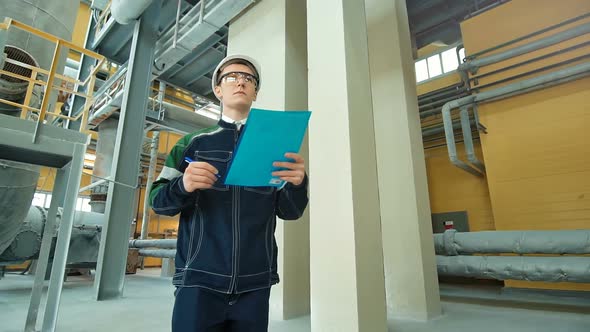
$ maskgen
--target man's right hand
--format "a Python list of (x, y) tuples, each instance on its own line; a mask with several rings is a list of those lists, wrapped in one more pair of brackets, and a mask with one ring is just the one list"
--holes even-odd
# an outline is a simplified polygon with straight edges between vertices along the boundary
[(183, 177), (183, 181), (184, 189), (188, 192), (193, 192), (199, 189), (210, 189), (217, 180), (218, 170), (210, 164), (205, 162), (190, 162), (188, 166), (185, 170)]

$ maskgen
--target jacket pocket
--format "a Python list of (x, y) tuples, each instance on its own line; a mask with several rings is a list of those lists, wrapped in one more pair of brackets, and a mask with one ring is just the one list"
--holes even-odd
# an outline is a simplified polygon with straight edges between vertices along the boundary
[(244, 190), (250, 192), (259, 194), (264, 195), (272, 195), (275, 189), (275, 187), (274, 187), (268, 186), (270, 187), (244, 187)]
[[(201, 212), (199, 208), (195, 208), (192, 227), (191, 232), (189, 251), (187, 255), (187, 260), (186, 267), (188, 267), (194, 262), (198, 255), (201, 249), (203, 238), (204, 228), (203, 217)], [(190, 249), (194, 248), (194, 250)]]
[(218, 176), (219, 174), (218, 180), (216, 181), (211, 189), (219, 191), (229, 191), (229, 186), (223, 184), (227, 173), (229, 170), (229, 165), (232, 158), (232, 151), (214, 150), (209, 150), (207, 151), (195, 151), (194, 158), (195, 161), (206, 162), (212, 165), (219, 171)]

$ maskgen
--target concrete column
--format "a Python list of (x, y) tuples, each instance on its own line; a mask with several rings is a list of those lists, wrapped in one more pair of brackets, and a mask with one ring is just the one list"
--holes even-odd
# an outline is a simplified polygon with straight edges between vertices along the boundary
[[(261, 64), (261, 90), (253, 107), (280, 110), (307, 110), (307, 58), (305, 1), (281, 0), (260, 1), (230, 24), (228, 46), (228, 54), (239, 53), (249, 55), (256, 59)], [(271, 290), (271, 319), (287, 319), (308, 314), (310, 309), (309, 292), (309, 211), (300, 220), (293, 222), (278, 222), (275, 233), (279, 250), (278, 265), (281, 282)], [(303, 142), (301, 153), (307, 161), (307, 142)]]
[(375, 142), (370, 84), (365, 10), (363, 1), (351, 0), (307, 0), (308, 37), (308, 53), (309, 107), (313, 112), (310, 126), (311, 222), (310, 226), (312, 309), (311, 321), (312, 331), (387, 331), (386, 319), (383, 259), (381, 239)]
[(377, 151), (377, 162), (379, 177), (379, 190), (387, 297), (388, 316), (424, 320), (440, 315), (441, 311), (433, 241), (425, 164), (417, 102), (415, 73), (405, 0), (365, 0), (367, 11), (368, 38), (373, 110)]

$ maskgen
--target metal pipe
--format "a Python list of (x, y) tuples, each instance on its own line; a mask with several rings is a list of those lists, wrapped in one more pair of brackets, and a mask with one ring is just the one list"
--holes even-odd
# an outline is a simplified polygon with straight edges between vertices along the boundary
[(479, 68), (485, 66), (509, 59), (517, 56), (535, 51), (585, 34), (590, 32), (590, 23), (586, 23), (567, 30), (538, 40), (512, 49), (483, 58), (474, 60), (469, 60), (459, 66), (459, 71), (469, 71), (472, 73), (476, 73)]
[(590, 282), (590, 257), (548, 257), (512, 256), (440, 256), (436, 255), (438, 276), (451, 276), (505, 280), (519, 280), (553, 282), (572, 282), (583, 283)]
[(451, 255), (470, 254), (497, 254), (504, 253), (527, 254), (590, 254), (590, 230), (570, 230), (548, 231), (493, 231), (471, 232), (458, 232), (455, 230), (447, 230), (442, 234), (434, 234), (434, 240), (435, 250), (437, 254)]
[(454, 91), (451, 93), (447, 93), (447, 95), (443, 95), (444, 98), (438, 98), (435, 100), (425, 104), (426, 103), (420, 104), (419, 102), (419, 111), (422, 113), (428, 110), (431, 110), (436, 107), (437, 108), (441, 107), (447, 102), (458, 98), (467, 95), (467, 91), (460, 93)]
[(151, 240), (147, 240), (135, 239), (129, 241), (129, 248), (152, 248), (171, 249), (175, 249), (177, 244), (177, 239), (169, 239)]
[[(143, 207), (142, 218), (142, 224), (140, 238), (144, 240), (147, 239), (149, 231), (150, 213), (150, 209), (149, 194), (151, 190), (154, 179), (154, 175), (157, 161), (158, 154), (159, 136), (159, 131), (154, 131), (151, 142), (150, 153), (150, 159), (146, 183), (146, 187), (144, 193)], [(144, 261), (142, 257), (140, 260), (140, 268), (143, 269), (144, 267)]]
[[(511, 81), (529, 76), (535, 75), (539, 73), (560, 67), (564, 67), (573, 63), (580, 62), (585, 59), (590, 58), (590, 54), (583, 54), (583, 55), (555, 63), (522, 73), (501, 79), (482, 85), (477, 85), (472, 88), (472, 91), (477, 89), (479, 91), (489, 88), (496, 85), (501, 85)], [(478, 77), (474, 77), (469, 80), (473, 81)], [(521, 63), (516, 65), (517, 67), (525, 63)]]
[(182, 2), (182, 0), (178, 0), (177, 10), (176, 15), (176, 19), (174, 28), (173, 45), (173, 46), (171, 47), (176, 48), (177, 42), (178, 33), (178, 29), (180, 18), (180, 14)]
[[(581, 48), (585, 47), (590, 45), (590, 40), (570, 47), (565, 48), (527, 60), (508, 66), (504, 66), (501, 68), (479, 75), (467, 79), (469, 82), (498, 74), (499, 73), (514, 69), (522, 66), (528, 64), (532, 63), (569, 52)], [(509, 79), (511, 80), (519, 77), (516, 75), (500, 81), (493, 82), (493, 84), (497, 84), (501, 82), (504, 82)], [(550, 69), (550, 66), (546, 66), (533, 71), (527, 73), (530, 74), (539, 71), (543, 69)], [(568, 63), (567, 61), (563, 61), (552, 65), (563, 65)], [(577, 57), (575, 58), (568, 61), (570, 62), (575, 61), (580, 59), (582, 57)], [(482, 88), (480, 85), (478, 88)], [(489, 84), (485, 86), (490, 86)]]
[(175, 258), (176, 253), (176, 249), (140, 249), (139, 251), (139, 255), (141, 256), (148, 257), (169, 258)]
[(155, 131), (152, 138), (150, 150), (150, 162), (147, 177), (144, 199), (143, 204), (142, 225), (140, 239), (147, 239), (149, 228), (150, 214), (149, 193), (151, 190), (154, 178), (154, 174), (157, 161), (158, 148), (159, 142), (159, 132)]
[(559, 23), (523, 36), (517, 38), (501, 44), (492, 47), (473, 54), (466, 57), (466, 60), (471, 60), (476, 58), (484, 54), (489, 53), (494, 51), (516, 43), (530, 38), (566, 25), (570, 24), (583, 19), (590, 17), (590, 12), (582, 15)]
[(470, 117), (468, 112), (469, 106), (465, 106), (461, 108), (460, 115), (461, 126), (466, 154), (469, 162), (475, 166), (481, 173), (485, 174), (485, 167), (483, 163), (479, 160), (475, 154), (472, 135), (471, 124)]
[(567, 82), (586, 76), (590, 71), (590, 62), (586, 62), (581, 64), (529, 79), (513, 83), (496, 89), (465, 97), (447, 103), (442, 107), (442, 112), (445, 131), (445, 136), (450, 160), (456, 166), (478, 176), (483, 176), (478, 170), (458, 159), (457, 155), (452, 122), (451, 110), (456, 108), (475, 103), (489, 102), (513, 96)]
[[(440, 125), (432, 126), (433, 127), (424, 128), (422, 131), (422, 137), (426, 137), (435, 135), (444, 132), (444, 127), (442, 123)], [(453, 121), (453, 129), (457, 129), (461, 128), (461, 122), (459, 121)], [(470, 121), (470, 124), (475, 125), (475, 121)]]
[(101, 185), (106, 182), (107, 182), (107, 179), (101, 179), (89, 185), (81, 188), (79, 189), (79, 193), (89, 190), (97, 186)]

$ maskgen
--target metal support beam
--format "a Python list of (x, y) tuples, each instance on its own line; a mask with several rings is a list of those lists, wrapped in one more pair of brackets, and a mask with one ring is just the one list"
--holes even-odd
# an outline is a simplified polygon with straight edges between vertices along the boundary
[(58, 209), (63, 203), (66, 187), (66, 179), (68, 178), (69, 166), (64, 167), (64, 168), (57, 170), (56, 178), (54, 184), (50, 206), (44, 229), (40, 252), (37, 262), (35, 277), (27, 316), (25, 326), (25, 332), (31, 332), (36, 331), (36, 324), (48, 263), (52, 240), (56, 222)]
[(76, 204), (81, 178), (86, 147), (85, 145), (76, 145), (67, 175), (67, 186), (65, 190), (63, 211), (61, 219), (56, 247), (54, 255), (46, 306), (43, 322), (42, 331), (54, 331), (56, 327), (58, 311), (67, 260), (69, 249)]
[[(140, 152), (143, 140), (145, 119), (151, 79), (151, 74), (158, 29), (161, 1), (154, 1), (135, 24), (130, 56), (121, 111), (119, 119), (119, 125), (111, 175), (116, 182), (133, 185), (137, 180), (140, 158)], [(103, 300), (122, 297), (130, 229), (134, 211), (129, 207), (133, 205), (135, 190), (115, 183), (110, 186), (105, 214), (106, 220), (103, 229), (98, 259), (95, 282), (96, 300)]]
[[(82, 54), (79, 66), (79, 72), (78, 70), (77, 80), (84, 82), (91, 72), (92, 67), (97, 62), (93, 58)], [(86, 102), (85, 98), (77, 95), (74, 95), (71, 107), (70, 108), (68, 116), (72, 117), (82, 111)], [(85, 49), (94, 50), (91, 46), (94, 42), (96, 23), (93, 19), (91, 19), (87, 30), (85, 42)], [(77, 130), (81, 127), (81, 123), (82, 117), (77, 121), (73, 121), (67, 120), (66, 124), (66, 128)], [(86, 93), (86, 86), (76, 86), (76, 92)]]

